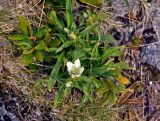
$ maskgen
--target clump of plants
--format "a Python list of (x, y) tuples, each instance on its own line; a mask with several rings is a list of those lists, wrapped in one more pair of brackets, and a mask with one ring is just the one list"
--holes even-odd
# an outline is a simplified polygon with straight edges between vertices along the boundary
[[(73, 4), (72, 0), (65, 0), (65, 11), (64, 9), (59, 12), (57, 11), (51, 11), (48, 17), (48, 23), (45, 27), (38, 29), (32, 29), (29, 23), (24, 16), (18, 16), (20, 27), (23, 33), (11, 36), (9, 37), (14, 43), (18, 49), (22, 51), (22, 61), (26, 66), (30, 66), (34, 62), (49, 64), (53, 64), (53, 68), (47, 80), (48, 87), (48, 91), (55, 93), (54, 102), (53, 107), (54, 109), (61, 105), (64, 101), (68, 100), (72, 95), (73, 90), (77, 90), (81, 95), (80, 103), (85, 104), (88, 102), (92, 103), (97, 102), (103, 106), (109, 103), (115, 103), (117, 96), (123, 91), (125, 91), (125, 86), (128, 82), (128, 78), (121, 76), (122, 69), (129, 69), (121, 59), (122, 51), (121, 53), (122, 46), (116, 46), (116, 41), (111, 35), (107, 34), (104, 35), (99, 28), (100, 23), (105, 19), (105, 16), (94, 11), (88, 9), (83, 11), (77, 12), (73, 12), (72, 5)], [(52, 91), (56, 87), (56, 92)]]

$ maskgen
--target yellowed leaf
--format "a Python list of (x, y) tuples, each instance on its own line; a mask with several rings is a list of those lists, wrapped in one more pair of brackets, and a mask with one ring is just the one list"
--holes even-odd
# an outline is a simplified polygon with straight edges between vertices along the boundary
[(123, 76), (118, 76), (120, 77), (115, 78), (123, 84), (128, 84), (129, 83), (129, 79)]

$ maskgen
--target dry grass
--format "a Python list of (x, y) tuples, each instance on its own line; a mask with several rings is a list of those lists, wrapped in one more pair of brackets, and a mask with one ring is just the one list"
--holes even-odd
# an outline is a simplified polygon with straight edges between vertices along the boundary
[[(40, 1), (41, 0), (34, 0), (27, 2), (27, 0), (12, 0), (7, 2), (6, 0), (4, 1), (0, 1), (0, 51), (0, 83), (2, 86), (3, 90), (8, 92), (9, 93), (15, 93), (15, 95), (21, 100), (17, 100), (18, 105), (22, 103), (20, 102), (27, 102), (25, 105), (29, 107), (28, 111), (29, 111), (27, 116), (26, 117), (22, 117), (19, 111), (19, 109), (16, 110), (17, 114), (21, 119), (22, 120), (27, 120), (34, 119), (36, 110), (46, 111), (42, 108), (44, 107), (40, 108), (42, 105), (41, 100), (38, 101), (40, 102), (32, 101), (31, 93), (31, 85), (34, 85), (36, 79), (32, 72), (27, 69), (21, 62), (19, 57), (17, 55), (17, 51), (12, 43), (7, 39), (10, 34), (14, 32), (14, 31), (19, 32), (19, 28), (18, 23), (17, 16), (22, 15), (26, 16), (29, 20), (32, 26), (37, 28), (41, 26), (44, 22), (47, 19), (41, 19), (46, 17), (44, 17), (43, 8), (43, 3), (39, 5)], [(41, 117), (42, 119), (42, 114)]]
[[(10, 34), (14, 32), (14, 31), (19, 32), (19, 28), (18, 23), (17, 16), (23, 15), (27, 17), (29, 20), (31, 25), (34, 27), (38, 28), (46, 19), (41, 19), (46, 17), (43, 11), (43, 3), (39, 3), (42, 1), (40, 0), (34, 0), (30, 1), (26, 0), (2, 0), (0, 5), (1, 6), (0, 13), (0, 73), (1, 71), (0, 76), (1, 82), (4, 82), (12, 87), (12, 85), (15, 85), (16, 88), (22, 88), (24, 89), (28, 87), (30, 83), (32, 83), (34, 82), (32, 78), (32, 73), (24, 67), (21, 63), (19, 58), (14, 56), (17, 52), (16, 50), (10, 41), (7, 39)], [(21, 92), (29, 92), (24, 90)], [(25, 87), (22, 86), (25, 85)]]
[[(43, 11), (44, 7), (44, 3), (39, 0), (34, 0), (30, 1), (24, 0), (23, 1), (19, 0), (12, 0), (12, 4), (3, 4), (7, 2), (3, 2), (1, 3), (0, 16), (0, 34), (4, 33), (8, 33), (14, 30), (18, 30), (18, 25), (17, 16), (18, 16), (22, 15), (27, 17), (30, 22), (30, 24), (34, 27), (39, 28), (42, 24), (46, 22), (46, 18), (47, 18), (44, 12)], [(2, 7), (3, 6), (5, 7)]]
[[(42, 2), (40, 5), (40, 0), (35, 0), (27, 2), (27, 0), (16, 0), (12, 3), (14, 4), (6, 4), (4, 5), (8, 7), (3, 7), (0, 11), (0, 82), (3, 86), (4, 90), (13, 90), (16, 95), (20, 97), (19, 103), (24, 102), (22, 101), (27, 102), (25, 105), (29, 107), (28, 111), (28, 115), (24, 118), (22, 117), (20, 113), (18, 113), (19, 117), (21, 117), (21, 120), (28, 120), (33, 119), (35, 114), (36, 110), (40, 109), (43, 114), (41, 115), (45, 115), (45, 113), (51, 117), (55, 117), (55, 114), (59, 116), (62, 120), (75, 121), (112, 121), (120, 119), (117, 117), (119, 117), (118, 113), (120, 109), (114, 109), (109, 106), (105, 108), (101, 108), (97, 106), (88, 106), (90, 107), (82, 106), (84, 107), (78, 106), (72, 106), (68, 108), (68, 107), (63, 108), (63, 110), (60, 109), (53, 112), (49, 110), (48, 111), (49, 107), (52, 107), (53, 101), (53, 94), (47, 93), (46, 82), (42, 81), (41, 85), (37, 85), (38, 81), (35, 81), (39, 78), (47, 76), (43, 74), (37, 74), (36, 76), (24, 66), (21, 63), (20, 59), (14, 54), (17, 53), (17, 52), (12, 44), (7, 39), (8, 36), (14, 31), (19, 32), (18, 22), (17, 20), (17, 16), (22, 15), (26, 16), (29, 20), (33, 28), (34, 27), (38, 28), (43, 25), (42, 24), (46, 22), (46, 18), (47, 18), (44, 12), (43, 13), (44, 5)], [(52, 120), (50, 119), (46, 116), (42, 116), (47, 118), (45, 119), (47, 120)], [(36, 108), (33, 107), (36, 106)]]
[[(85, 106), (81, 106), (79, 105), (72, 108), (63, 116), (63, 120), (72, 121), (119, 121), (124, 120), (122, 121), (128, 121), (128, 119), (127, 114), (124, 118), (123, 115), (125, 114), (121, 113), (121, 114), (118, 112), (124, 112), (126, 110), (125, 107), (120, 107), (116, 108), (112, 106), (108, 105), (108, 106), (102, 108), (95, 104), (96, 105), (87, 106), (89, 107)], [(123, 116), (123, 119), (122, 118)]]

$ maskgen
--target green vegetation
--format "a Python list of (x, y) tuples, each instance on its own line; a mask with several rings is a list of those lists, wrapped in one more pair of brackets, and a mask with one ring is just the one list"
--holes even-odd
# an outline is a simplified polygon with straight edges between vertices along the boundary
[[(130, 69), (126, 65), (121, 58), (122, 54), (123, 46), (117, 46), (116, 40), (109, 34), (103, 34), (100, 29), (100, 25), (107, 17), (107, 15), (103, 14), (98, 10), (93, 10), (88, 8), (82, 11), (73, 12), (73, 4), (72, 0), (63, 0), (58, 3), (50, 0), (46, 0), (46, 2), (50, 7), (54, 7), (56, 9), (47, 9), (48, 21), (42, 28), (32, 28), (28, 20), (23, 16), (18, 16), (19, 25), (21, 29), (21, 34), (18, 33), (9, 37), (9, 38), (16, 46), (19, 51), (22, 51), (21, 56), (23, 64), (28, 67), (31, 67), (34, 62), (47, 65), (51, 65), (53, 68), (48, 77), (44, 79), (38, 80), (34, 87), (42, 87), (38, 86), (44, 83), (48, 85), (48, 90), (44, 90), (55, 93), (53, 101), (52, 109), (56, 109), (65, 103), (75, 103), (71, 107), (77, 103), (81, 105), (86, 105), (89, 103), (93, 104), (97, 104), (103, 107), (109, 104), (114, 104), (116, 101), (118, 95), (123, 92), (126, 91), (125, 86), (129, 81), (126, 77), (123, 77), (122, 73), (121, 73), (123, 69)], [(79, 0), (83, 3), (95, 6), (99, 5), (103, 2), (100, 0), (96, 2), (83, 0)], [(71, 98), (76, 91), (77, 95), (77, 102), (72, 101)], [(125, 0), (126, 4), (129, 3)], [(117, 61), (114, 60), (118, 57)]]
[(49, 28), (42, 28), (38, 30), (33, 32), (28, 21), (23, 16), (19, 16), (18, 18), (19, 20), (19, 24), (21, 29), (23, 33), (23, 35), (15, 35), (8, 37), (15, 42), (13, 43), (19, 47), (17, 48), (23, 51), (22, 56), (23, 63), (26, 65), (30, 64), (34, 61), (34, 57), (35, 57), (37, 61), (42, 62), (43, 60), (43, 55), (45, 51), (48, 51), (48, 49), (47, 45), (50, 38), (51, 37), (49, 32), (52, 30)]

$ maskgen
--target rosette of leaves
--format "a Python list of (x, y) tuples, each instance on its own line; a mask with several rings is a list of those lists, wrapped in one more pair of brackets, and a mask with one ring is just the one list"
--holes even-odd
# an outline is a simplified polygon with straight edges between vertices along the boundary
[[(53, 69), (48, 80), (48, 89), (51, 93), (56, 86), (56, 95), (54, 99), (54, 108), (60, 105), (63, 101), (67, 99), (71, 96), (73, 89), (79, 90), (81, 92), (82, 96), (81, 102), (83, 103), (96, 101), (100, 100), (99, 102), (103, 105), (107, 104), (108, 102), (113, 103), (116, 101), (116, 97), (120, 92), (125, 91), (125, 87), (123, 81), (117, 77), (122, 77), (121, 73), (122, 69), (128, 69), (124, 62), (120, 59), (122, 46), (115, 46), (116, 41), (111, 35), (107, 34), (102, 34), (99, 28), (99, 24), (106, 17), (102, 17), (98, 14), (90, 12), (91, 13), (84, 16), (84, 13), (77, 13), (73, 18), (72, 8), (72, 4), (73, 4), (71, 0), (66, 0), (66, 12), (60, 11), (64, 14), (59, 14), (58, 12), (52, 11), (49, 16), (49, 25), (54, 32), (54, 38), (50, 47), (49, 48), (49, 53), (52, 53), (52, 57), (54, 58), (55, 62)], [(80, 77), (72, 78), (68, 72), (66, 67), (68, 60), (73, 62), (79, 58), (84, 69), (83, 73)], [(117, 62), (113, 61), (115, 57), (119, 58)], [(91, 19), (92, 16), (95, 19)]]
[(23, 16), (19, 16), (18, 18), (19, 22), (19, 26), (20, 26), (22, 32), (23, 32), (22, 34), (18, 34), (10, 36), (9, 39), (13, 41), (14, 43), (18, 48), (18, 49), (22, 50), (22, 60), (25, 65), (31, 64), (34, 60), (38, 61), (39, 62), (43, 62), (44, 56), (44, 52), (47, 51), (48, 51), (48, 47), (49, 41), (51, 36), (50, 35), (51, 29), (46, 27), (45, 28), (41, 28), (38, 30), (33, 31), (27, 19)]

